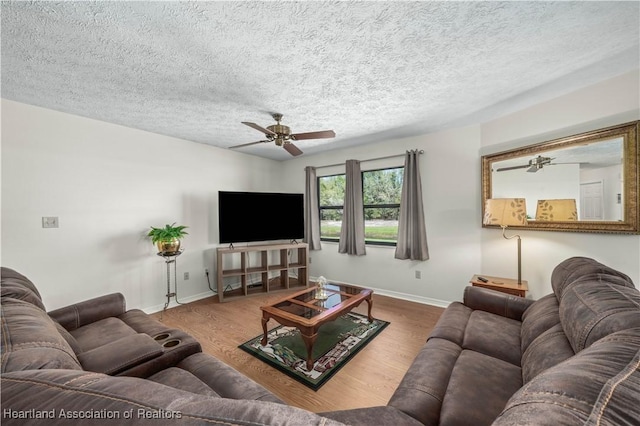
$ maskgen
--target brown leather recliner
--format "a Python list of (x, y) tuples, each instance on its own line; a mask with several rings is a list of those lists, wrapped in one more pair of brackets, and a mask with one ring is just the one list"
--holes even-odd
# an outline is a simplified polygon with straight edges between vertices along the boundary
[(174, 424), (178, 419), (182, 423), (205, 424), (252, 424), (256, 423), (292, 425), (307, 424), (340, 424), (306, 411), (287, 406), (277, 396), (212, 356), (202, 353), (199, 343), (182, 331), (168, 328), (139, 310), (126, 310), (123, 295), (111, 294), (46, 313), (37, 288), (26, 277), (8, 268), (1, 268), (2, 328), (2, 424), (44, 423), (49, 424), (68, 424), (69, 420), (76, 420), (80, 423), (117, 420), (117, 424)]
[[(640, 425), (640, 293), (627, 276), (592, 259), (577, 257), (565, 260), (556, 267), (550, 279), (554, 293), (534, 301), (478, 287), (466, 287), (463, 303), (454, 302), (445, 310), (431, 334), (404, 377), (388, 404), (426, 425)], [(333, 419), (354, 425), (372, 424), (377, 414), (369, 409), (357, 409), (323, 414)]]

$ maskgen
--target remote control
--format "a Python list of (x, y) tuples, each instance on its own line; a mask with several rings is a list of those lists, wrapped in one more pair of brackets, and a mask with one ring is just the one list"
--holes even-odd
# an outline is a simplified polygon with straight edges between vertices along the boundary
[(485, 283), (489, 282), (487, 281), (489, 280), (483, 277), (479, 276), (478, 275), (477, 279), (482, 282)]

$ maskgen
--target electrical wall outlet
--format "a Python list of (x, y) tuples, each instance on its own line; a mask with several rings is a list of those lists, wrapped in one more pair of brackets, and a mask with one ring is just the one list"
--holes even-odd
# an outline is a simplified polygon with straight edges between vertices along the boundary
[(416, 270), (415, 273), (415, 278), (417, 279), (421, 279), (421, 272), (420, 270)]
[(209, 274), (209, 269), (207, 268), (205, 268), (205, 274), (209, 275), (207, 274)]
[(185, 282), (187, 280), (189, 280), (189, 272), (184, 272), (184, 278)]
[(58, 217), (42, 217), (42, 228), (58, 228), (59, 226), (59, 221)]

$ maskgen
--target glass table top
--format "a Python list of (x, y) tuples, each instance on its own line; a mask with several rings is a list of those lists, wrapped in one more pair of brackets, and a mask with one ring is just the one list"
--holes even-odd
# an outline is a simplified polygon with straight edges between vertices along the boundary
[(367, 289), (338, 284), (328, 283), (324, 288), (326, 298), (318, 299), (318, 288), (313, 286), (303, 293), (292, 297), (275, 304), (273, 307), (304, 318), (312, 318), (327, 310), (332, 308), (364, 292)]

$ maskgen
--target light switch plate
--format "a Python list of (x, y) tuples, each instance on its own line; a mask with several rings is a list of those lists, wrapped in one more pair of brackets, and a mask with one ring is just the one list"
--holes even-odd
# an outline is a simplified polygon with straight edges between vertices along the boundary
[(58, 228), (59, 226), (59, 221), (58, 217), (42, 217), (42, 227), (45, 228)]

